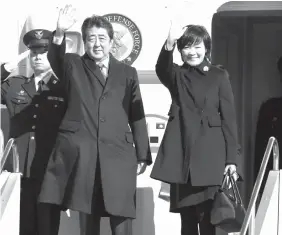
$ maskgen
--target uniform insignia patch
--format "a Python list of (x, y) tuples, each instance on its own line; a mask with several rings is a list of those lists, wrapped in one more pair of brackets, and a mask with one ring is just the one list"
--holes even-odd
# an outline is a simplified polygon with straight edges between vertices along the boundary
[(61, 97), (49, 96), (46, 98), (49, 100), (54, 100), (62, 102), (64, 102), (64, 98)]
[(35, 31), (34, 35), (37, 39), (41, 39), (43, 35), (43, 31), (41, 30), (37, 30), (39, 31)]

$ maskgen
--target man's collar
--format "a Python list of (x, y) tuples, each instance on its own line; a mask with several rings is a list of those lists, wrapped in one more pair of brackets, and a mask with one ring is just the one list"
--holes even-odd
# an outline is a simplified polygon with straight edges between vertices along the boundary
[(101, 62), (108, 70), (109, 66), (110, 56), (109, 55), (105, 58), (102, 59), (104, 60), (98, 61), (97, 60), (96, 64), (100, 64)]
[(44, 84), (48, 84), (48, 81), (49, 83), (51, 77), (53, 76), (58, 80), (59, 80), (52, 70), (50, 68), (50, 70), (43, 74), (41, 78), (41, 76), (37, 76), (33, 75), (33, 77), (36, 83), (37, 81), (37, 83), (41, 80), (43, 80)]
[(44, 84), (48, 84), (48, 83), (50, 79), (53, 74), (53, 73), (54, 72), (50, 71), (47, 73), (46, 74), (42, 79), (44, 82)]

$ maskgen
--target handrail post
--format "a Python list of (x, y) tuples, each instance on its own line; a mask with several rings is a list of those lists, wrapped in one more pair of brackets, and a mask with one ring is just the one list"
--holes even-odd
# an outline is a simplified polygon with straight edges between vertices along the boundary
[(17, 149), (17, 147), (14, 143), (12, 147), (13, 155), (13, 169), (14, 173), (18, 173), (19, 171), (19, 155)]
[[(256, 203), (258, 195), (262, 182), (265, 172), (267, 164), (268, 163), (271, 150), (273, 150), (273, 153), (275, 167), (279, 168), (279, 159), (278, 161), (279, 153), (277, 140), (273, 137), (270, 137), (267, 146), (259, 172), (254, 187), (249, 204), (243, 223), (240, 233), (240, 235), (245, 235), (247, 231), (250, 224), (250, 220), (255, 218), (254, 212), (253, 212), (256, 205)], [(273, 148), (274, 145), (276, 145), (275, 150)], [(278, 166), (277, 165), (278, 162)]]
[(0, 153), (0, 174), (2, 173), (4, 166), (8, 157), (11, 150), (12, 148), (13, 160), (13, 171), (17, 173), (19, 172), (19, 157), (16, 144), (15, 141), (15, 139), (11, 138), (7, 143), (5, 147), (4, 151), (1, 155)]
[(251, 212), (251, 215), (249, 227), (249, 233), (247, 234), (251, 235), (255, 235), (255, 220), (256, 210), (254, 206)]
[(275, 139), (273, 146), (273, 170), (275, 171), (279, 171), (279, 148), (277, 140)]

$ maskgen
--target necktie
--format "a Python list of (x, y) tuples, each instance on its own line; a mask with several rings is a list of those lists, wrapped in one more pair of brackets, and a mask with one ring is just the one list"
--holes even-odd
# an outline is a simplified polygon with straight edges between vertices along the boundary
[(108, 76), (107, 72), (107, 69), (105, 65), (103, 63), (99, 63), (98, 65), (104, 78), (107, 79), (107, 74)]
[(41, 80), (38, 82), (38, 93), (41, 93), (44, 89), (44, 82), (45, 81)]

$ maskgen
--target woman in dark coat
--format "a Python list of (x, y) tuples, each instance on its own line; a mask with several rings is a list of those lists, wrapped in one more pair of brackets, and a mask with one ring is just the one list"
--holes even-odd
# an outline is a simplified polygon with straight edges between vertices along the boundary
[[(152, 178), (171, 184), (170, 193), (171, 197), (170, 212), (180, 213), (182, 222), (181, 235), (198, 235), (198, 222), (201, 235), (215, 235), (215, 228), (210, 222), (210, 211), (215, 193), (219, 188), (222, 182), (224, 174), (229, 170), (232, 174), (236, 171), (237, 141), (237, 129), (233, 95), (227, 71), (220, 66), (215, 66), (210, 63), (211, 38), (204, 27), (196, 25), (192, 25), (182, 28), (172, 25), (167, 39), (159, 56), (156, 67), (156, 73), (161, 81), (170, 91), (172, 102), (169, 113), (169, 121), (151, 174)], [(173, 51), (176, 45), (184, 62), (181, 67), (173, 63)]]

